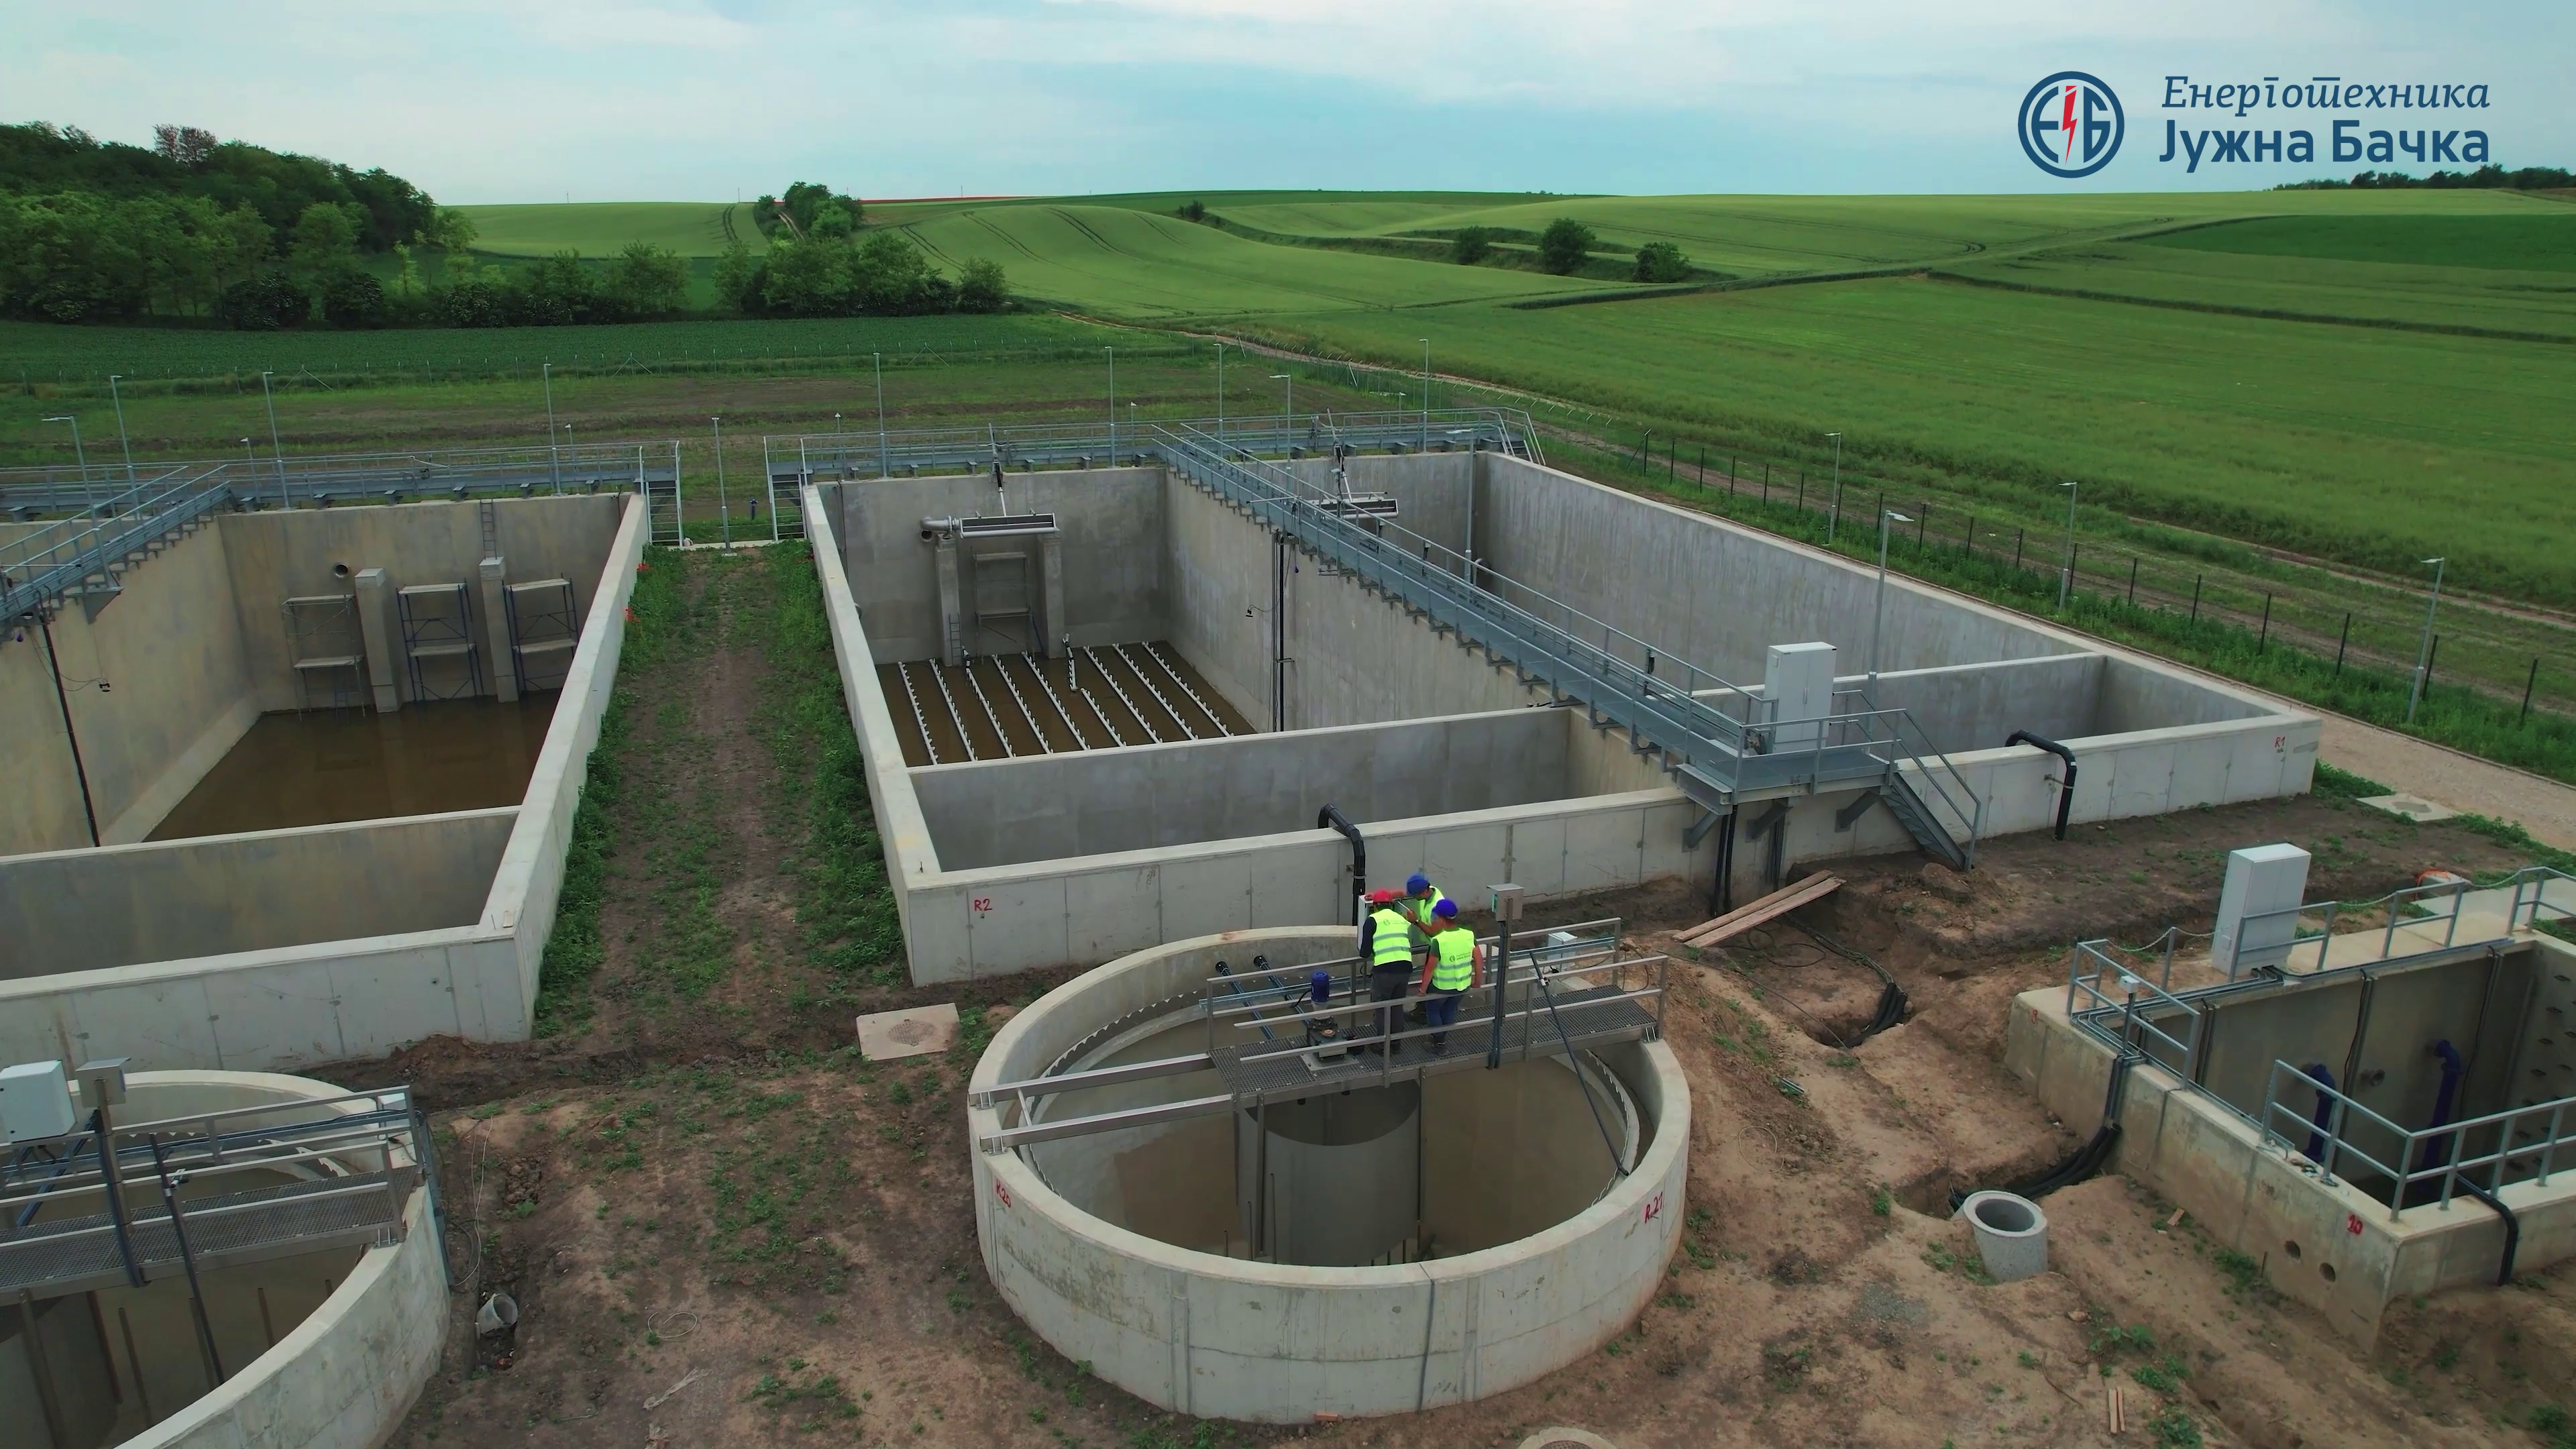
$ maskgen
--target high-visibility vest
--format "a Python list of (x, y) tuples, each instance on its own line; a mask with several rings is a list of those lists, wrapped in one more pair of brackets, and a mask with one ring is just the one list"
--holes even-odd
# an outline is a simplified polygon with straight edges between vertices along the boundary
[(1409, 896), (1403, 899), (1402, 908), (1415, 925), (1428, 934), (1436, 934), (1440, 928), (1435, 908), (1441, 900), (1448, 899), (1445, 892), (1434, 884), (1428, 896), (1418, 897)]
[(1371, 963), (1373, 971), (1393, 968), (1410, 969), (1414, 956), (1410, 941), (1410, 927), (1404, 917), (1391, 908), (1382, 908), (1370, 914), (1374, 929), (1371, 941)]
[(1473, 932), (1466, 927), (1452, 927), (1437, 933), (1433, 943), (1438, 952), (1430, 982), (1435, 990), (1450, 992), (1467, 990), (1472, 981), (1476, 940)]

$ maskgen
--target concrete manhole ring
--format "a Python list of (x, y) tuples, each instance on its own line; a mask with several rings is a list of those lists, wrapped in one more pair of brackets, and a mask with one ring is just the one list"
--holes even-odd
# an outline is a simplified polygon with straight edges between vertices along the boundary
[(1521, 1442), (1520, 1449), (1581, 1449), (1616, 1449), (1609, 1441), (1589, 1431), (1571, 1427), (1559, 1427), (1541, 1430)]

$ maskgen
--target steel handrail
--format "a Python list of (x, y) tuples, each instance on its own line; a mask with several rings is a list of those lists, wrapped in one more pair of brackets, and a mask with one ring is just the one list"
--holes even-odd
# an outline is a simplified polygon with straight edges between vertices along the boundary
[[(2438, 1177), (2443, 1184), (2436, 1204), (2446, 1210), (2463, 1176), (2475, 1183), (2475, 1169), (2488, 1168), (2486, 1190), (2499, 1191), (2515, 1158), (2539, 1157), (2536, 1184), (2545, 1187), (2555, 1167), (2555, 1153), (2569, 1109), (2576, 1106), (2576, 1097), (2564, 1097), (2420, 1129), (2407, 1129), (2340, 1090), (2276, 1058), (2268, 1074), (2261, 1126), (2265, 1142), (2314, 1162), (2324, 1185), (2336, 1184), (2335, 1161), (2346, 1157), (2357, 1159), (2390, 1180), (2388, 1203), (2392, 1222), (2402, 1219), (2411, 1187)], [(2398, 1166), (2385, 1163), (2348, 1139), (2348, 1128), (2355, 1115), (2401, 1143)], [(2316, 1123), (2313, 1106), (2296, 1111), (2280, 1095), (2286, 1078), (2296, 1091), (2334, 1104), (2326, 1124)], [(2536, 1142), (2518, 1144), (2513, 1140), (2518, 1121), (2545, 1115), (2549, 1124)], [(2494, 1128), (2497, 1146), (2478, 1155), (2464, 1155), (2468, 1135)], [(2422, 1147), (2437, 1142), (2448, 1143), (2440, 1165), (2407, 1167), (2422, 1160)], [(2276, 1123), (2287, 1113), (2297, 1122), (2296, 1134), (2282, 1131)], [(2313, 1154), (2307, 1151), (2307, 1138), (2316, 1138), (2323, 1151)]]

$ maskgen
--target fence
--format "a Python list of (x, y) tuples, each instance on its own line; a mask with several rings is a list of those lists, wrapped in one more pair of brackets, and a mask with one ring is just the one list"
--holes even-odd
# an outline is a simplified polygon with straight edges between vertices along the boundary
[[(2446, 1209), (2457, 1191), (2489, 1197), (2513, 1179), (2547, 1186), (2558, 1147), (2576, 1098), (2560, 1098), (2473, 1118), (2410, 1130), (2390, 1120), (2333, 1086), (2322, 1064), (2303, 1069), (2277, 1059), (2271, 1066), (2260, 1124), (2265, 1145), (2302, 1156), (2316, 1166), (2321, 1183), (2335, 1185), (2338, 1165), (2346, 1167), (2345, 1180), (2388, 1206), (2391, 1221), (2400, 1221), (2407, 1207), (2424, 1203), (2418, 1185), (2440, 1183), (2430, 1202)], [(2367, 1130), (2395, 1160), (2385, 1160), (2354, 1140), (2356, 1126)], [(2375, 1181), (2353, 1182), (2355, 1162)], [(2479, 1183), (2472, 1174), (2483, 1167), (2486, 1181)], [(2472, 1154), (2474, 1143), (2493, 1144)]]

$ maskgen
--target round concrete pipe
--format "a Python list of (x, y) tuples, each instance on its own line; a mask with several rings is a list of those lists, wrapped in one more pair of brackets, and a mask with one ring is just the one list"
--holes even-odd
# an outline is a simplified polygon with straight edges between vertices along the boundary
[[(1632, 1040), (1581, 1054), (1472, 1069), (1270, 1103), (1260, 1114), (1225, 1112), (974, 1155), (979, 1239), (989, 1274), (1007, 1303), (1057, 1349), (1144, 1400), (1184, 1413), (1267, 1422), (1403, 1412), (1502, 1393), (1585, 1356), (1618, 1333), (1654, 1293), (1679, 1236), (1688, 1134), (1688, 1088), (1669, 1047)], [(1348, 956), (1347, 926), (1250, 930), (1169, 943), (1085, 973), (1013, 1017), (980, 1058), (971, 1091), (1060, 1071), (1186, 1056), (1206, 1049), (1209, 1023), (1197, 1013), (1201, 984), (1220, 960), (1287, 967)], [(1032, 1095), (1033, 1121), (1223, 1095), (1223, 1078), (1206, 1069), (1055, 1096)], [(969, 1108), (972, 1141), (1019, 1121), (999, 1105)], [(1249, 1184), (1266, 1170), (1275, 1216), (1254, 1224)], [(1267, 1255), (1256, 1256), (1246, 1228), (1268, 1232)], [(1267, 1141), (1267, 1162), (1246, 1168), (1249, 1146)]]
[(2012, 1193), (1987, 1189), (1972, 1194), (1962, 1201), (1959, 1211), (1968, 1221), (1986, 1273), (1998, 1283), (2035, 1276), (2047, 1269), (2047, 1221), (2037, 1204)]
[[(139, 1290), (119, 1287), (59, 1301), (79, 1332), (47, 1341), (99, 1347), (100, 1365), (52, 1354), (58, 1411), (88, 1427), (74, 1442), (138, 1449), (238, 1449), (275, 1445), (304, 1449), (371, 1449), (391, 1436), (438, 1362), (446, 1319), (446, 1283), (427, 1192), (415, 1189), (406, 1208), (402, 1241), (372, 1248), (340, 1248), (200, 1271), (206, 1308), (225, 1378), (211, 1385), (198, 1344), (186, 1278), (172, 1271)], [(118, 1120), (135, 1123), (343, 1096), (329, 1084), (278, 1074), (208, 1071), (133, 1073)], [(298, 1167), (299, 1174), (378, 1170), (385, 1158), (372, 1146)], [(236, 1176), (190, 1187), (208, 1192), (236, 1191), (261, 1179)], [(95, 1192), (66, 1199), (71, 1215), (98, 1210)], [(18, 1407), (0, 1390), (0, 1411), (15, 1421)], [(32, 1409), (23, 1421), (37, 1425), (37, 1444), (50, 1437)]]

